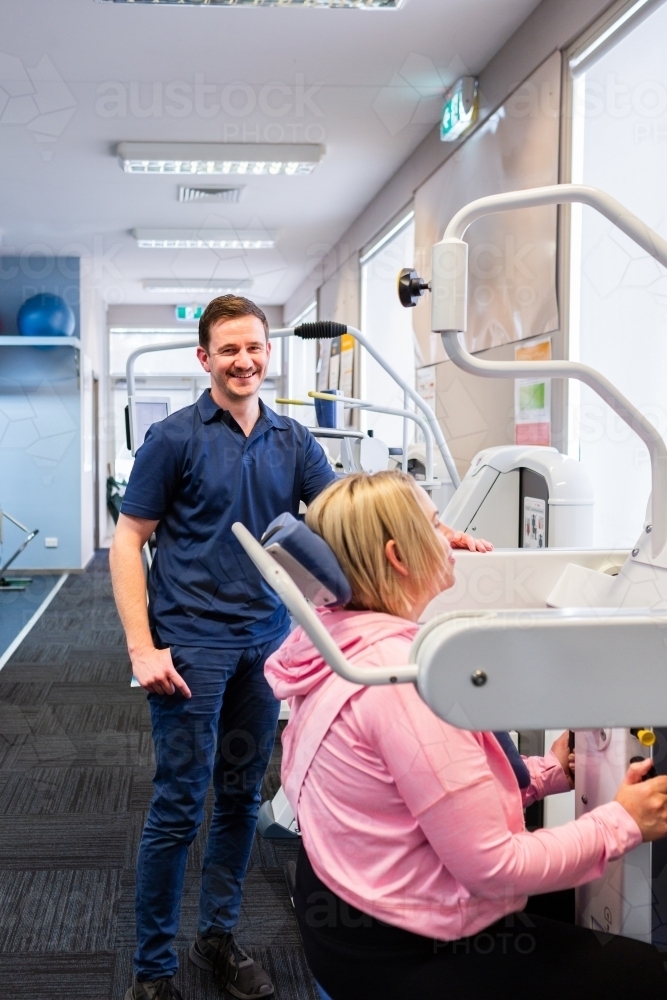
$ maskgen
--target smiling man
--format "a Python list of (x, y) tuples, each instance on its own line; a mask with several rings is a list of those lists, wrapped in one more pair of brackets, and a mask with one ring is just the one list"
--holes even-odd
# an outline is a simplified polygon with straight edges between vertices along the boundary
[[(194, 404), (151, 426), (132, 469), (111, 551), (112, 581), (136, 679), (148, 691), (156, 756), (154, 793), (140, 846), (137, 867), (135, 980), (125, 1000), (181, 1000), (172, 978), (178, 967), (173, 941), (177, 932), (187, 853), (203, 819), (205, 799), (212, 778), (215, 799), (202, 870), (198, 932), (189, 957), (241, 1000), (270, 996), (274, 991), (267, 973), (238, 947), (232, 932), (239, 915), (242, 887), (256, 826), (261, 782), (272, 750), (279, 709), (263, 674), (264, 661), (285, 639), (289, 624), (284, 606), (262, 579), (230, 531), (238, 519), (258, 538), (273, 518), (287, 510), (297, 515), (301, 499), (308, 504), (335, 478), (322, 449), (305, 427), (268, 409), (258, 396), (272, 354), (265, 314), (248, 299), (228, 295), (212, 300), (200, 319), (198, 357), (212, 384)], [(156, 530), (157, 549), (149, 577), (149, 603), (147, 609), (142, 547)]]

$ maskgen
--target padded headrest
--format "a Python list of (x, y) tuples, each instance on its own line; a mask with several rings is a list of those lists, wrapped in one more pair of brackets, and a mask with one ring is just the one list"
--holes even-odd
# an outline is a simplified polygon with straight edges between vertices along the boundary
[(352, 598), (351, 589), (330, 546), (317, 534), (289, 513), (284, 513), (271, 522), (261, 539), (262, 545), (288, 573), (306, 598), (316, 607), (346, 604)]

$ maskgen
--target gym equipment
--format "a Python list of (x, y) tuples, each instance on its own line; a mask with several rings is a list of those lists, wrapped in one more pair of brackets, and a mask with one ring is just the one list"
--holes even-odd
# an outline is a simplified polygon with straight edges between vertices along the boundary
[(458, 490), (444, 511), (443, 521), (451, 527), (485, 539), (502, 548), (590, 547), (592, 542), (594, 500), (592, 483), (586, 469), (577, 461), (561, 454), (555, 448), (519, 445), (489, 448), (476, 454)]
[[(423, 417), (406, 408), (383, 407), (354, 397), (344, 397), (340, 391), (327, 390), (326, 392), (310, 391), (308, 400), (279, 398), (275, 402), (286, 405), (312, 406), (310, 399), (314, 400), (316, 414), (323, 413), (323, 419), (330, 421), (322, 426), (318, 414), (318, 426), (310, 429), (315, 437), (340, 437), (343, 443), (341, 461), (345, 472), (362, 471), (371, 474), (388, 468), (390, 456), (401, 457), (400, 468), (410, 474), (410, 450), (416, 446), (407, 446), (407, 421), (413, 421), (420, 429), (424, 438), (424, 445), (416, 447), (424, 454), (423, 465), (424, 472), (417, 480), (420, 486), (430, 492), (451, 484), (446, 470), (447, 477), (444, 482), (435, 476), (435, 461), (433, 445), (433, 435), (430, 427)], [(361, 432), (342, 428), (344, 408), (354, 408), (401, 417), (404, 423), (403, 447), (390, 449), (370, 432), (365, 435)], [(334, 435), (330, 428), (341, 432)]]
[(76, 323), (73, 310), (62, 297), (49, 293), (41, 293), (27, 299), (20, 307), (17, 316), (17, 327), (21, 336), (30, 337), (70, 337), (74, 334)]
[(4, 532), (3, 527), (5, 518), (26, 534), (26, 537), (9, 559), (0, 566), (0, 590), (23, 591), (31, 584), (33, 578), (17, 578), (7, 579), (4, 574), (32, 540), (39, 532), (38, 528), (32, 531), (7, 512), (0, 508), (0, 551), (4, 543)]
[[(295, 336), (305, 339), (332, 339), (348, 332), (359, 342), (403, 391), (406, 402), (404, 410), (384, 409), (378, 411), (414, 420), (419, 415), (407, 409), (407, 401), (411, 400), (417, 411), (421, 411), (432, 441), (436, 443), (452, 482), (457, 487), (460, 483), (460, 478), (441, 429), (431, 408), (419, 395), (387, 362), (361, 331), (343, 324), (326, 321), (302, 324), (297, 327), (271, 330), (269, 335), (273, 339)], [(133, 402), (137, 396), (134, 370), (137, 358), (146, 353), (198, 346), (197, 338), (177, 342), (158, 344), (139, 348), (129, 355), (126, 365), (126, 375), (129, 411), (129, 442), (132, 455), (136, 454), (137, 436), (133, 422)], [(332, 437), (356, 439), (365, 437), (360, 431), (320, 427), (312, 430), (320, 437)], [(335, 402), (352, 405), (359, 405), (360, 401), (335, 395)], [(316, 394), (330, 403), (335, 393)], [(427, 479), (433, 480), (433, 466), (427, 469)], [(370, 404), (360, 403), (367, 408), (374, 408)], [(301, 402), (289, 400), (284, 402)]]
[[(667, 740), (667, 697), (664, 692), (665, 638), (667, 623), (667, 448), (656, 428), (606, 379), (591, 367), (568, 361), (490, 362), (469, 355), (462, 340), (467, 324), (467, 245), (462, 238), (469, 225), (486, 214), (525, 207), (580, 202), (600, 212), (649, 254), (667, 268), (667, 242), (606, 193), (583, 185), (559, 185), (482, 198), (462, 208), (449, 223), (443, 240), (433, 247), (432, 331), (441, 334), (449, 358), (466, 372), (492, 378), (574, 378), (586, 382), (647, 445), (651, 461), (652, 490), (648, 522), (632, 552), (520, 548), (487, 554), (482, 561), (458, 553), (456, 587), (431, 603), (431, 612), (446, 608), (417, 634), (408, 664), (367, 669), (349, 663), (288, 575), (239, 523), (233, 526), (234, 533), (269, 584), (275, 589), (332, 669), (355, 684), (414, 683), (427, 704), (446, 721), (463, 728), (492, 730), (569, 728), (576, 730), (576, 798), (578, 815), (611, 798), (633, 757), (651, 755), (652, 747), (639, 739), (639, 732), (653, 729), (659, 741)], [(667, 886), (662, 876), (666, 843), (644, 844), (612, 864), (602, 878), (577, 890), (577, 921), (584, 926), (667, 946)], [(667, 760), (663, 751), (653, 757), (656, 771), (667, 774)], [(413, 298), (428, 283), (410, 286)]]

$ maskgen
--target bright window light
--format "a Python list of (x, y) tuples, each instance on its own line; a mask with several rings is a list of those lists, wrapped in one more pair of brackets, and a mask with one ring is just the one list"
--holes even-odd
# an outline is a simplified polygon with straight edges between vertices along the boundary
[(390, 10), (400, 8), (405, 0), (100, 0), (100, 2), (125, 3), (148, 3), (168, 5), (214, 6), (231, 6), (249, 8), (255, 8), (259, 6), (274, 6), (298, 8), (338, 8), (376, 10)]
[(243, 232), (208, 230), (149, 230), (137, 229), (132, 232), (140, 248), (195, 249), (207, 248), (218, 249), (273, 249), (275, 245), (275, 235), (263, 232)]
[(650, 0), (638, 0), (628, 9), (604, 31), (599, 35), (581, 52), (570, 60), (570, 67), (572, 71), (578, 69), (598, 49), (614, 34), (647, 4)]
[(321, 144), (309, 144), (149, 143), (121, 142), (117, 148), (117, 154), (123, 170), (128, 173), (180, 175), (252, 174), (257, 175), (305, 175), (311, 173), (323, 157), (325, 150)]
[(247, 290), (253, 285), (252, 279), (218, 279), (214, 280), (180, 279), (168, 278), (164, 279), (147, 279), (142, 282), (143, 290), (154, 293), (183, 294), (192, 295), (212, 296), (231, 292), (236, 293)]

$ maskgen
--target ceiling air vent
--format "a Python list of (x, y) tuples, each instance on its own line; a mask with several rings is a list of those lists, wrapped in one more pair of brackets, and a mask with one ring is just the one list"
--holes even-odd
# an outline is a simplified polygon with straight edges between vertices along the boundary
[(213, 201), (231, 203), (235, 203), (239, 202), (243, 188), (239, 187), (201, 188), (179, 186), (178, 200), (181, 202), (206, 201)]
[(248, 8), (255, 8), (263, 6), (274, 6), (298, 8), (349, 8), (373, 10), (383, 9), (388, 10), (400, 8), (405, 0), (101, 0), (101, 2), (128, 3), (154, 3), (176, 5), (207, 6), (230, 6)]

